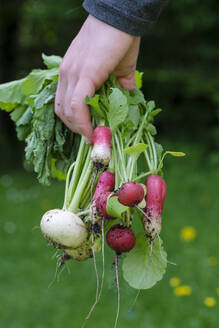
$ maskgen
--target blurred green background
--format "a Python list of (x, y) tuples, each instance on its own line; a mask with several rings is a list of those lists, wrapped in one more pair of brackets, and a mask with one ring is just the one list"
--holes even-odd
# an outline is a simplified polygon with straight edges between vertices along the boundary
[[(157, 24), (149, 29), (142, 40), (138, 69), (144, 73), (143, 91), (147, 99), (155, 99), (158, 106), (164, 109), (157, 120), (158, 140), (167, 149), (187, 152), (187, 157), (180, 159), (168, 158), (165, 163), (165, 177), (168, 187), (168, 192), (164, 210), (162, 238), (170, 260), (176, 262), (177, 266), (168, 265), (167, 272), (163, 280), (152, 289), (141, 293), (134, 308), (129, 310), (136, 294), (121, 278), (121, 313), (118, 327), (171, 328), (218, 328), (219, 284), (219, 224), (218, 220), (219, 214), (218, 192), (219, 188), (219, 78), (218, 15), (219, 3), (215, 0), (203, 2), (196, 0), (177, 0), (167, 4)], [(70, 262), (68, 266), (50, 288), (48, 288), (54, 278), (56, 266), (53, 248), (48, 248), (39, 231), (39, 220), (45, 210), (55, 207), (61, 207), (64, 193), (64, 183), (57, 182), (48, 188), (39, 185), (32, 173), (25, 171), (23, 167), (23, 145), (17, 141), (14, 128), (6, 113), (0, 112), (0, 147), (1, 151), (0, 172), (0, 238), (1, 242), (0, 255), (0, 288), (2, 299), (0, 303), (0, 327), (15, 328), (41, 328), (80, 327), (94, 298), (95, 292), (95, 276), (91, 260), (84, 263)], [(63, 55), (71, 41), (77, 33), (87, 15), (81, 5), (82, 1), (72, 0), (55, 1), (49, 0), (0, 0), (0, 83), (23, 77), (33, 68), (42, 68), (41, 53)], [(107, 254), (106, 276), (103, 296), (87, 326), (98, 328), (112, 327), (116, 312), (117, 300), (112, 263), (114, 254), (108, 249)]]

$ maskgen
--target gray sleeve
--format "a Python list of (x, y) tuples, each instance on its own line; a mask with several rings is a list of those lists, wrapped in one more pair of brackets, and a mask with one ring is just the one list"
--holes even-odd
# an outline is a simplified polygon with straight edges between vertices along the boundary
[(166, 2), (166, 0), (86, 0), (83, 2), (83, 6), (88, 13), (102, 21), (119, 29), (132, 35), (139, 36), (143, 35), (147, 31), (146, 27), (152, 23), (156, 22), (159, 15), (163, 6)]

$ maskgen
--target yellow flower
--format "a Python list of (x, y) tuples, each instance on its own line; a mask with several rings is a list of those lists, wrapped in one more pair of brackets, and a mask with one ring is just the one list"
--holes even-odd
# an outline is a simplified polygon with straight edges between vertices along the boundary
[(195, 228), (191, 226), (187, 226), (182, 229), (181, 228), (180, 236), (181, 234), (181, 239), (187, 242), (189, 242), (195, 239), (197, 233)]
[(192, 291), (191, 287), (187, 285), (181, 285), (183, 286), (179, 286), (174, 289), (174, 294), (177, 296), (187, 296), (191, 295)]
[(206, 307), (214, 307), (216, 304), (216, 299), (213, 297), (208, 297), (204, 299), (204, 303)]
[(172, 277), (169, 282), (169, 283), (171, 287), (176, 287), (180, 285), (181, 280), (177, 277)]
[(208, 258), (208, 262), (209, 266), (216, 266), (218, 264), (218, 260), (215, 256), (211, 256)]
[(219, 286), (216, 290), (216, 291), (219, 296)]

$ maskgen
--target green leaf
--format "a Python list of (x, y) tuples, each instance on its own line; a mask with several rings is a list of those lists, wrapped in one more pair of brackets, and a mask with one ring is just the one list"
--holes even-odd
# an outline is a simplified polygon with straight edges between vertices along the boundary
[(10, 114), (11, 119), (15, 122), (17, 122), (24, 113), (26, 111), (27, 107), (23, 105), (20, 105), (16, 107)]
[(48, 56), (43, 53), (42, 56), (44, 64), (50, 69), (51, 68), (58, 68), (60, 65), (62, 58), (60, 56), (52, 55)]
[(156, 127), (151, 123), (148, 123), (146, 127), (147, 131), (152, 135), (156, 135), (157, 133)]
[(112, 91), (109, 97), (109, 111), (107, 114), (108, 119), (111, 130), (111, 131), (115, 131), (116, 128), (122, 123), (123, 123), (126, 118), (128, 114), (129, 107), (128, 105), (126, 96), (117, 88), (112, 88)]
[(28, 107), (26, 110), (16, 123), (17, 126), (26, 125), (28, 125), (31, 121), (33, 114), (32, 107)]
[(163, 149), (162, 145), (155, 142), (155, 148), (157, 153), (158, 159), (158, 161), (160, 161), (162, 157)]
[(94, 97), (90, 98), (87, 95), (85, 101), (87, 102), (85, 103), (91, 106), (91, 114), (93, 117), (100, 118), (105, 118), (105, 114), (104, 113), (101, 109), (99, 103), (99, 99), (100, 97), (97, 93)]
[(55, 95), (57, 84), (57, 82), (55, 81), (49, 84), (35, 97), (34, 102), (34, 107), (37, 109), (41, 108), (43, 105), (48, 103), (55, 99)]
[(22, 94), (21, 89), (22, 85), (25, 80), (26, 79), (21, 79), (14, 81), (5, 83), (0, 85), (0, 108), (9, 112), (10, 111), (16, 107), (18, 103), (19, 104), (22, 103), (24, 99), (24, 97)]
[(136, 144), (123, 150), (124, 153), (131, 156), (136, 157), (138, 157), (148, 146), (148, 145), (143, 143), (140, 143)]
[(68, 174), (61, 171), (56, 168), (56, 163), (57, 159), (52, 158), (51, 161), (51, 172), (52, 176), (58, 179), (59, 180), (64, 180), (65, 182), (67, 175)]
[(129, 252), (126, 256), (123, 262), (123, 274), (124, 278), (128, 283), (132, 287), (138, 289), (148, 289), (154, 286), (157, 282), (161, 280), (166, 270), (167, 262), (167, 255), (162, 246), (159, 245), (158, 237), (155, 239), (153, 245), (153, 249), (151, 258), (151, 262), (149, 264), (149, 258), (150, 250), (149, 239), (146, 239), (144, 234), (137, 236), (135, 248)]
[(57, 69), (59, 68), (53, 68), (51, 69), (45, 70), (37, 69), (33, 70), (27, 77), (23, 83), (21, 90), (24, 95), (31, 95), (36, 94), (41, 90), (43, 86), (45, 81), (48, 80), (50, 81), (57, 80), (59, 70)]
[(186, 155), (185, 153), (181, 152), (166, 151), (165, 153), (166, 154), (164, 155), (169, 154), (175, 157), (182, 157)]
[(159, 108), (154, 110), (149, 114), (152, 115), (153, 117), (159, 114), (162, 110), (163, 109)]
[(25, 140), (27, 138), (31, 131), (31, 126), (29, 125), (19, 125), (21, 126), (16, 126), (16, 130), (18, 139), (21, 141)]
[(147, 111), (152, 112), (152, 111), (155, 107), (155, 103), (152, 99), (150, 102), (149, 100), (146, 104)]
[(122, 91), (125, 93), (125, 94), (128, 100), (128, 104), (130, 105), (134, 105), (145, 104), (145, 101), (144, 96), (141, 90), (140, 90), (136, 88), (134, 89), (129, 91), (125, 90)]
[(135, 72), (135, 76), (136, 84), (138, 89), (141, 89), (142, 86), (142, 82), (143, 72), (139, 72), (137, 69)]
[(129, 108), (128, 116), (125, 122), (125, 124), (127, 124), (135, 129), (138, 127), (140, 118), (140, 113), (139, 109), (137, 105), (131, 105)]
[(118, 201), (118, 197), (116, 196), (112, 197), (108, 197), (107, 202), (106, 210), (107, 214), (113, 217), (118, 218), (122, 218), (122, 214), (128, 210), (130, 208), (126, 206), (125, 206)]

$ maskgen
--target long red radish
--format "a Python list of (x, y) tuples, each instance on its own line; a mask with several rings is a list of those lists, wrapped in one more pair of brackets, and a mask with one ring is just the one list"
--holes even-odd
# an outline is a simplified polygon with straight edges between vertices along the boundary
[(157, 175), (152, 175), (147, 178), (146, 183), (147, 190), (145, 216), (143, 217), (143, 221), (144, 229), (146, 233), (147, 236), (152, 240), (158, 235), (159, 235), (161, 231), (162, 215), (163, 204), (165, 199), (166, 193), (166, 184), (164, 180), (164, 179)]
[(101, 195), (102, 192), (111, 192), (114, 190), (115, 184), (115, 174), (110, 171), (104, 171), (100, 176), (98, 180), (94, 194), (92, 200), (94, 200)]

